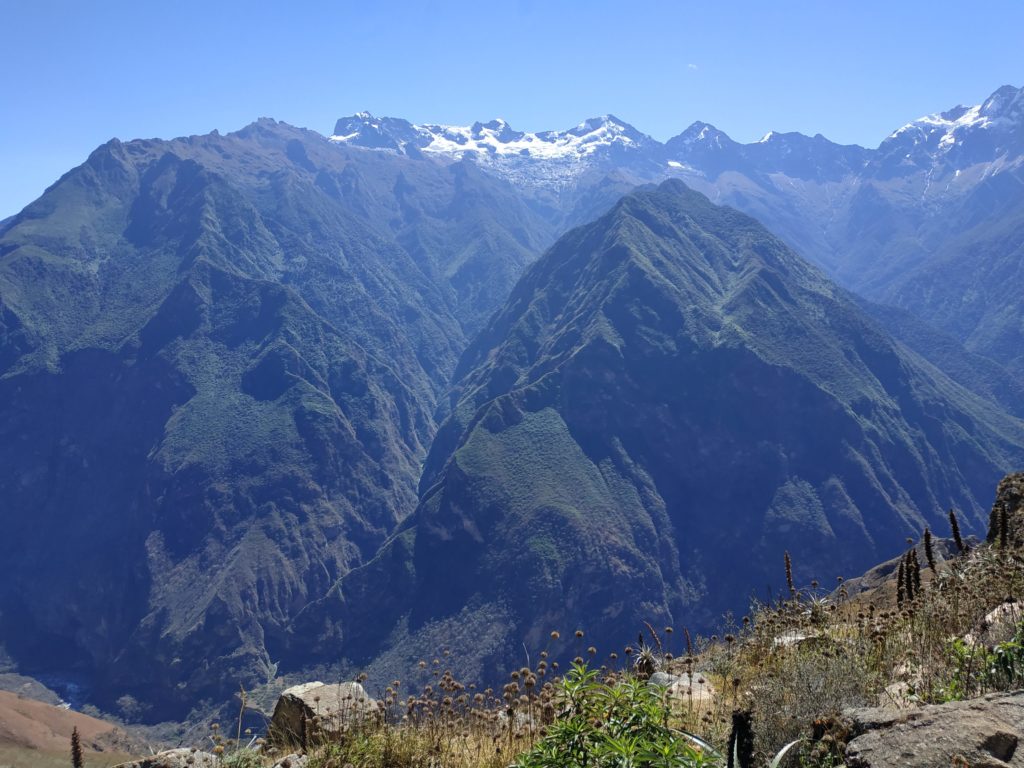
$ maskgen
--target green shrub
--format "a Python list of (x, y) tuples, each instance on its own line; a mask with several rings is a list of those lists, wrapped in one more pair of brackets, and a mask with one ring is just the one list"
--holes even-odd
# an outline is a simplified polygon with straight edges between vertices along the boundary
[(702, 747), (691, 737), (668, 726), (670, 711), (661, 691), (642, 680), (629, 678), (613, 682), (601, 682), (597, 672), (582, 664), (576, 664), (561, 682), (559, 701), (562, 711), (535, 746), (517, 759), (516, 768), (692, 768), (721, 765), (718, 757)]
[(263, 768), (264, 763), (260, 753), (250, 749), (239, 749), (222, 758), (221, 765), (225, 768)]
[(1014, 637), (989, 648), (979, 643), (960, 638), (949, 641), (948, 650), (952, 671), (949, 682), (942, 690), (939, 699), (947, 701), (964, 699), (991, 691), (1008, 690), (1024, 685), (1024, 621), (1017, 625)]

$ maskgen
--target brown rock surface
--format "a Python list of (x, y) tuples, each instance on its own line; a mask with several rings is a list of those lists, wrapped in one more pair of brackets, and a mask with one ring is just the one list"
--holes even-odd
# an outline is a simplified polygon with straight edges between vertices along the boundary
[(991, 694), (973, 700), (921, 707), (911, 711), (880, 708), (849, 710), (846, 715), (856, 736), (847, 744), (846, 757), (848, 768), (933, 768), (937, 766), (968, 765), (972, 768), (1024, 768), (1024, 690), (1010, 693)]

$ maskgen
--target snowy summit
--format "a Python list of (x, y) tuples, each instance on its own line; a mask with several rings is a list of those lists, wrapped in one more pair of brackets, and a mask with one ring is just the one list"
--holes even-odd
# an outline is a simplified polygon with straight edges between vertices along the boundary
[(583, 172), (595, 162), (657, 145), (655, 140), (612, 115), (591, 118), (570, 129), (562, 131), (529, 132), (515, 131), (503, 118), (465, 126), (432, 124), (416, 125), (398, 118), (378, 118), (366, 112), (338, 120), (331, 142), (411, 154), (421, 153), (443, 159), (460, 160), (468, 156), (511, 180), (522, 180), (524, 165), (542, 160), (548, 172), (538, 174), (534, 168), (529, 177), (542, 185), (565, 183)]

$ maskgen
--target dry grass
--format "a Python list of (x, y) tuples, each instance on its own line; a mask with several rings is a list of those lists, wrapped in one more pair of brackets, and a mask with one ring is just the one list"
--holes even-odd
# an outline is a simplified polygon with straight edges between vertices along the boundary
[[(757, 606), (739, 622), (726, 621), (723, 634), (704, 639), (648, 626), (638, 643), (603, 658), (578, 634), (580, 653), (573, 666), (589, 674), (597, 704), (584, 719), (593, 745), (616, 716), (610, 703), (631, 695), (646, 710), (651, 732), (700, 734), (705, 744), (665, 765), (720, 765), (737, 711), (752, 714), (756, 765), (766, 765), (783, 745), (798, 737), (807, 739), (797, 759), (803, 767), (839, 764), (844, 733), (838, 716), (845, 708), (870, 705), (910, 706), (970, 697), (1024, 683), (1024, 608), (1017, 601), (1024, 593), (1024, 560), (1007, 537), (943, 559), (935, 550), (955, 551), (951, 543), (922, 542), (869, 589), (851, 596), (846, 584), (829, 594), (815, 584), (810, 589), (791, 588), (790, 598), (773, 606)], [(278, 745), (276, 757), (302, 750), (310, 757), (309, 768), (504, 768), (514, 763), (532, 768), (560, 763), (556, 747), (574, 716), (572, 682), (560, 679), (558, 667), (543, 651), (534, 666), (516, 670), (501, 689), (485, 689), (460, 681), (447, 654), (421, 664), (415, 688), (395, 680), (386, 686), (373, 714), (315, 715), (289, 745)], [(226, 749), (225, 768), (270, 765), (271, 756)], [(641, 682), (662, 671), (673, 675), (671, 688), (658, 688), (654, 703)], [(985, 622), (994, 609), (1004, 610), (999, 628)], [(681, 646), (678, 658), (667, 651)]]
[[(1024, 606), (1016, 602), (1024, 593), (1024, 562), (1019, 551), (994, 545), (979, 546), (968, 553), (921, 568), (919, 586), (907, 571), (925, 562), (924, 556), (906, 566), (904, 578), (915, 584), (913, 597), (903, 593), (899, 603), (894, 577), (867, 593), (850, 598), (842, 587), (829, 596), (817, 589), (797, 591), (784, 603), (755, 610), (730, 647), (717, 644), (704, 653), (705, 659), (716, 659), (721, 679), (732, 677), (736, 706), (753, 711), (759, 753), (765, 758), (793, 738), (819, 736), (828, 729), (842, 730), (836, 719), (844, 708), (883, 705), (903, 707), (974, 697), (990, 691), (1024, 683), (1024, 666), (1001, 675), (991, 673), (993, 654), (1018, 647), (1008, 642), (1024, 620)], [(994, 636), (992, 627), (986, 627), (986, 615), (1004, 605), (1003, 637)]]
[[(420, 663), (420, 671), (427, 681), (410, 694), (401, 681), (392, 681), (385, 689), (376, 716), (369, 718), (355, 711), (337, 714), (317, 713), (303, 728), (304, 732), (274, 747), (275, 756), (301, 751), (310, 756), (309, 768), (436, 768), (506, 768), (548, 737), (553, 724), (570, 712), (564, 679), (558, 674), (558, 663), (549, 662), (546, 652), (540, 652), (536, 664), (514, 671), (500, 689), (483, 688), (459, 681), (455, 673), (444, 666), (447, 656)], [(593, 673), (594, 696), (614, 695), (626, 685), (674, 665), (671, 655), (662, 651), (656, 633), (651, 629), (649, 644), (627, 647), (599, 664), (596, 649), (589, 648), (575, 660), (576, 667)], [(712, 711), (716, 722), (727, 721), (731, 711), (725, 698), (707, 696), (705, 689), (711, 678), (695, 668), (696, 652), (678, 664), (692, 667), (693, 687), (675, 687), (674, 692), (658, 689), (658, 724), (677, 730), (695, 731)], [(724, 742), (727, 729), (719, 734)]]
[[(682, 654), (676, 658), (665, 650), (673, 630), (648, 627), (642, 642), (600, 660), (592, 648), (584, 655), (597, 683), (610, 689), (663, 670), (678, 678), (671, 689), (660, 690), (664, 727), (699, 734), (720, 753), (726, 749), (734, 711), (752, 712), (758, 764), (765, 764), (787, 742), (804, 736), (810, 741), (802, 754), (803, 765), (832, 765), (843, 733), (835, 718), (847, 707), (884, 704), (907, 706), (975, 696), (1014, 682), (984, 672), (997, 639), (984, 619), (994, 609), (1024, 593), (1024, 570), (1019, 551), (994, 544), (921, 568), (920, 585), (898, 605), (894, 575), (869, 591), (851, 598), (844, 587), (827, 596), (820, 588), (794, 589), (789, 599), (774, 606), (760, 606), (720, 636), (692, 640), (684, 633)], [(313, 718), (305, 744), (291, 745), (310, 755), (310, 768), (506, 768), (547, 737), (552, 723), (566, 714), (564, 690), (555, 665), (542, 653), (536, 666), (517, 670), (499, 691), (460, 682), (443, 657), (420, 664), (426, 682), (410, 694), (398, 680), (387, 686), (374, 717)], [(1007, 615), (1011, 631), (1024, 617), (1010, 609)], [(1024, 685), (1024, 655), (1017, 683)], [(711, 751), (705, 764), (716, 765)], [(922, 551), (917, 566), (927, 562)]]

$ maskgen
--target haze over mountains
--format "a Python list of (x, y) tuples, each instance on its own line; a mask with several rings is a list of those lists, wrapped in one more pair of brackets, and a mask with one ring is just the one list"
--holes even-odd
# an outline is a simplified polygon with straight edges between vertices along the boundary
[[(980, 105), (952, 109), (914, 121), (896, 130), (875, 150), (835, 144), (821, 136), (769, 132), (759, 143), (739, 144), (708, 123), (698, 122), (662, 144), (611, 115), (586, 121), (566, 132), (521, 133), (499, 120), (469, 127), (413, 126), (406, 121), (363, 114), (337, 121), (332, 141), (451, 161), (465, 157), (544, 201), (577, 198), (595, 175), (606, 175), (599, 185), (622, 191), (618, 185), (676, 177), (715, 200), (753, 215), (844, 285), (869, 299), (904, 308), (960, 339), (970, 350), (1001, 359), (1018, 374), (1023, 371), (1019, 294), (1010, 288), (1019, 271), (1024, 222), (1020, 219), (1024, 196), (1024, 89), (1003, 85)], [(595, 214), (597, 206), (588, 206), (585, 214)]]
[(339, 661), (398, 669), (444, 642), (470, 654), (482, 673), (499, 669), (525, 642), (584, 618), (599, 638), (627, 637), (642, 618), (702, 626), (778, 577), (779, 553), (788, 547), (806, 572), (826, 579), (893, 553), (904, 538), (955, 504), (976, 524), (997, 478), (1024, 462), (1021, 271), (1024, 230), (1024, 95), (1003, 87), (982, 105), (916, 121), (871, 151), (789, 133), (742, 146), (704, 123), (663, 144), (608, 116), (560, 133), (520, 134), (501, 121), (454, 129), (362, 114), (339, 121), (332, 138), (265, 119), (232, 134), (105, 144), (0, 229), (0, 492), (6, 534), (0, 541), (0, 650), (23, 672), (79, 682), (104, 707), (128, 692), (144, 703), (148, 719), (175, 718), (276, 674)]

